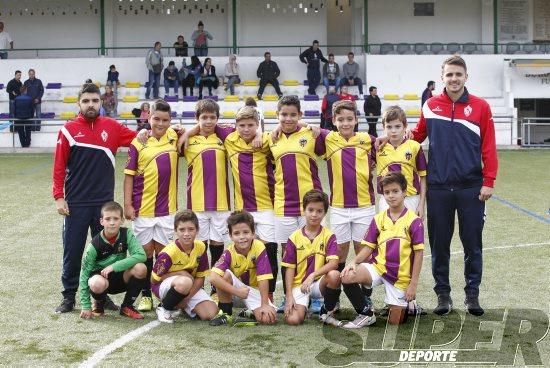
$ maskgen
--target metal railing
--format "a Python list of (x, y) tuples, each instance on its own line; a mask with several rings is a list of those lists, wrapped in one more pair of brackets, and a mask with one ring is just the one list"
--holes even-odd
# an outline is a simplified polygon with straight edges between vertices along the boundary
[[(529, 118), (523, 118), (521, 122), (521, 147), (550, 147), (550, 118), (531, 117)], [(539, 129), (539, 132), (535, 132), (535, 128), (543, 128), (542, 134), (540, 131), (542, 129)]]

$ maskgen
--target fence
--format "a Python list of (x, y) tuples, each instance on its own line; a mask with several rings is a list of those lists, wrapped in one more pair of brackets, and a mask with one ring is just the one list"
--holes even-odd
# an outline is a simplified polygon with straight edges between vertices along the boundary
[(521, 147), (550, 147), (550, 118), (531, 117), (529, 118), (523, 118), (521, 122)]

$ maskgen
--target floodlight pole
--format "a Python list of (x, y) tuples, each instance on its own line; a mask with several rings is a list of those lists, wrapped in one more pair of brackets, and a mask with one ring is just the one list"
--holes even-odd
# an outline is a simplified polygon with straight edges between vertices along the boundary
[(101, 55), (105, 56), (105, 5), (104, 0), (100, 0), (100, 27)]
[(493, 44), (494, 42), (494, 54), (498, 54), (498, 8), (497, 1), (499, 0), (493, 0), (493, 13), (494, 33), (494, 39)]
[(232, 44), (233, 54), (237, 54), (237, 0), (232, 0), (232, 23), (233, 23), (232, 27), (232, 31), (233, 39)]
[(368, 37), (368, 0), (363, 0), (364, 14), (364, 53), (366, 54), (368, 51), (369, 46)]

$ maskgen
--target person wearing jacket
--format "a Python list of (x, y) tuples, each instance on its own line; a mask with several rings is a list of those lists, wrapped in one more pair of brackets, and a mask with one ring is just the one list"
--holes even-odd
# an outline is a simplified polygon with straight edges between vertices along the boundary
[(215, 67), (211, 64), (211, 58), (205, 58), (204, 64), (201, 68), (200, 76), (199, 89), (199, 99), (202, 99), (203, 95), (202, 94), (203, 87), (206, 86), (208, 89), (209, 95), (212, 96), (212, 88), (217, 89), (219, 84), (219, 81), (217, 76)]
[(33, 118), (33, 100), (27, 93), (27, 89), (25, 86), (21, 86), (19, 95), (14, 99), (14, 108), (13, 112), (14, 116), (19, 121), (14, 122), (14, 128), (18, 133), (19, 138), (21, 147), (25, 148), (30, 146), (31, 141), (32, 123), (29, 119)]
[(367, 121), (369, 126), (368, 133), (373, 136), (378, 137), (376, 128), (378, 117), (381, 116), (381, 102), (377, 94), (377, 88), (374, 86), (369, 86), (369, 95), (365, 98), (364, 107), (365, 116), (367, 116)]
[(194, 50), (194, 54), (197, 56), (208, 56), (208, 40), (212, 40), (213, 37), (208, 31), (204, 30), (204, 23), (200, 20), (198, 24), (198, 29), (193, 32), (191, 38), (193, 42)]
[(23, 84), (21, 81), (22, 74), (20, 70), (16, 70), (15, 75), (13, 79), (9, 81), (6, 87), (6, 91), (9, 96), (9, 116), (14, 117), (13, 113), (14, 105), (15, 98), (20, 95), (20, 91)]
[(173, 88), (175, 96), (178, 97), (179, 81), (179, 74), (178, 70), (175, 66), (175, 61), (170, 61), (167, 68), (164, 69), (164, 83), (165, 95), (169, 95), (169, 87)]
[(323, 67), (323, 84), (327, 90), (327, 94), (330, 85), (334, 85), (337, 93), (340, 86), (340, 69), (338, 64), (334, 60), (334, 54), (330, 53), (328, 56), (328, 63), (325, 63)]
[(494, 122), (489, 104), (483, 99), (470, 94), (464, 85), (468, 78), (466, 63), (459, 55), (453, 55), (443, 62), (442, 71), (443, 93), (431, 98), (424, 104), (419, 122), (412, 131), (413, 138), (420, 143), (429, 137), (429, 157), (427, 175), (427, 210), (428, 232), (432, 257), (432, 272), (435, 282), (434, 290), (439, 301), (433, 312), (442, 316), (452, 310), (451, 287), (449, 279), (450, 246), (454, 231), (455, 214), (458, 214), (459, 233), (464, 252), (465, 304), (469, 313), (476, 316), (482, 315), (484, 311), (479, 302), (479, 288), (482, 278), (482, 234), (485, 218), (486, 201), (491, 198), (498, 169)]
[(229, 89), (231, 95), (234, 95), (234, 84), (242, 82), (241, 81), (239, 76), (240, 72), (240, 68), (236, 61), (236, 55), (232, 54), (229, 57), (229, 62), (225, 66), (225, 76), (227, 80), (227, 86), (223, 89), (226, 91)]
[(193, 55), (191, 58), (191, 64), (186, 66), (186, 59), (184, 58), (182, 65), (180, 69), (180, 81), (182, 86), (183, 92), (183, 96), (187, 96), (186, 92), (188, 86), (192, 97), (194, 93), (194, 88), (196, 84), (200, 77), (200, 73), (202, 66), (200, 61), (197, 56)]
[(259, 64), (257, 71), (257, 77), (260, 79), (259, 84), (259, 88), (257, 93), (257, 97), (261, 100), (263, 93), (267, 84), (271, 84), (280, 98), (283, 96), (279, 85), (278, 78), (280, 74), (279, 68), (276, 62), (272, 61), (270, 52), (264, 52), (264, 61)]
[[(33, 104), (34, 114), (37, 119), (40, 119), (41, 115), (41, 105), (42, 99), (44, 92), (44, 88), (41, 80), (35, 77), (35, 69), (29, 69), (28, 75), (29, 79), (24, 82), (24, 84), (27, 89), (27, 93), (33, 100)], [(41, 131), (41, 120), (35, 120), (33, 130), (36, 131)]]
[(327, 63), (328, 61), (323, 55), (321, 50), (319, 48), (319, 41), (314, 39), (312, 46), (304, 51), (298, 56), (301, 62), (307, 64), (308, 95), (315, 95), (317, 86), (320, 84), (321, 78), (320, 65), (320, 61)]
[(146, 64), (148, 71), (148, 84), (146, 89), (145, 98), (148, 99), (150, 98), (151, 87), (153, 86), (153, 98), (158, 100), (159, 96), (160, 77), (164, 67), (163, 62), (163, 56), (161, 52), (162, 47), (161, 42), (157, 41), (154, 45), (154, 48), (149, 50), (146, 57)]

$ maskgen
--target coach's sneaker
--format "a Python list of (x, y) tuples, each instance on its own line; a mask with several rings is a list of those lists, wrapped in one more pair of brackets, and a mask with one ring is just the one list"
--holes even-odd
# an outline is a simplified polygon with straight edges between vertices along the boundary
[(286, 306), (286, 297), (283, 297), (283, 299), (280, 305), (278, 306), (277, 311), (278, 314), (284, 314)]
[(484, 314), (484, 309), (480, 306), (478, 297), (472, 296), (466, 296), (465, 303), (468, 313), (469, 313), (475, 316), (480, 316)]
[(334, 317), (334, 311), (330, 312), (328, 312), (320, 315), (319, 317), (320, 321), (327, 325), (331, 325), (337, 327), (341, 327), (343, 324), (343, 322), (339, 320)]
[(318, 298), (320, 299), (311, 299), (309, 310), (312, 314), (320, 314), (321, 308), (322, 307), (324, 303), (324, 299), (322, 298)]
[(113, 311), (119, 311), (120, 307), (115, 304), (111, 298), (107, 295), (106, 298), (104, 306), (105, 309)]
[(153, 302), (152, 297), (142, 297), (138, 305), (137, 310), (143, 312), (147, 312), (152, 310), (153, 308)]
[(133, 319), (144, 319), (144, 316), (140, 313), (131, 305), (129, 306), (122, 306), (120, 309), (120, 315), (126, 316)]
[(434, 313), (438, 315), (445, 315), (449, 313), (452, 309), (452, 300), (449, 294), (439, 294), (438, 297), (438, 303), (437, 307), (433, 310)]
[(232, 316), (224, 313), (220, 311), (220, 313), (209, 322), (210, 326), (219, 326), (226, 325), (232, 322), (233, 318)]
[(93, 299), (92, 300), (92, 315), (96, 317), (99, 317), (104, 315), (105, 313), (105, 301), (100, 301)]
[(356, 329), (372, 325), (376, 322), (376, 318), (373, 313), (373, 315), (369, 316), (361, 314), (357, 314), (359, 315), (355, 318), (355, 320), (349, 322), (343, 325), (342, 327), (348, 329)]
[(64, 298), (59, 306), (55, 308), (55, 313), (58, 314), (67, 313), (73, 311), (75, 304), (75, 303), (74, 299)]
[(158, 320), (159, 321), (165, 323), (174, 323), (174, 319), (172, 315), (171, 311), (167, 310), (160, 305), (156, 307), (156, 312)]

